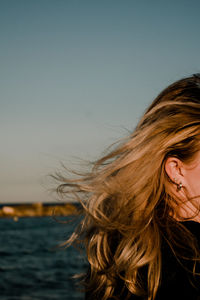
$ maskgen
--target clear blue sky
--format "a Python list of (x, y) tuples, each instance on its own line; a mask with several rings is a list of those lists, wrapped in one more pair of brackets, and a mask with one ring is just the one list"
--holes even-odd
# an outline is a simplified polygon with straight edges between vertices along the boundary
[(199, 16), (200, 0), (156, 0), (127, 0), (123, 1), (112, 0), (0, 0), (0, 94), (0, 136), (1, 140), (0, 155), (0, 203), (42, 201), (51, 201), (55, 199), (46, 190), (51, 187), (46, 176), (60, 168), (59, 161), (71, 166), (74, 155), (88, 160), (97, 158), (107, 146), (125, 135), (125, 128), (132, 130), (147, 106), (160, 91), (175, 80), (200, 71), (200, 20)]

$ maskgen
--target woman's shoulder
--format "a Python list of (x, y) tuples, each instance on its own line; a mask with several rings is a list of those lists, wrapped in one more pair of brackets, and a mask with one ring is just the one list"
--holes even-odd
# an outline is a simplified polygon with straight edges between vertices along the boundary
[[(161, 248), (162, 258), (161, 277), (160, 284), (155, 300), (163, 300), (168, 299), (175, 300), (179, 299), (186, 300), (195, 300), (200, 299), (200, 285), (194, 277), (192, 273), (194, 262), (178, 257), (165, 239), (162, 239), (162, 246)], [(145, 300), (147, 298), (137, 296), (130, 293), (126, 287), (122, 279), (119, 276), (116, 281), (114, 296), (118, 297), (115, 299)], [(192, 221), (188, 221), (183, 224), (194, 236), (200, 244), (200, 224)], [(101, 296), (92, 294), (88, 291), (85, 298), (87, 300), (95, 299), (100, 300)], [(146, 272), (144, 269), (140, 269), (140, 277), (146, 278)], [(200, 263), (197, 263), (197, 268), (200, 267)]]

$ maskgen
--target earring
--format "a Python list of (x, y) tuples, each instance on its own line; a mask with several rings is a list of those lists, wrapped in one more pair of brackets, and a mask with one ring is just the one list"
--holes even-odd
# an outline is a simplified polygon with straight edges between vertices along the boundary
[(177, 184), (177, 190), (180, 191), (182, 187), (182, 183), (180, 182), (181, 183)]
[(182, 185), (181, 181), (178, 185), (177, 180), (176, 178), (172, 178), (174, 179), (174, 183), (175, 183), (177, 187), (177, 191), (180, 191), (182, 189)]

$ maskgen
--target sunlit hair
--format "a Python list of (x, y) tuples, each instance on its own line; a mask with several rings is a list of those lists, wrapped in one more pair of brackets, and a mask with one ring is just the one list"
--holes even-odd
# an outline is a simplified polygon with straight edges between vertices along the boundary
[[(116, 296), (115, 292), (118, 277), (122, 279), (130, 293), (142, 295), (148, 299), (154, 299), (160, 283), (161, 265), (161, 240), (165, 239), (178, 259), (180, 254), (179, 249), (183, 248), (192, 250), (194, 260), (198, 258), (198, 249), (190, 232), (182, 225), (183, 217), (178, 215), (177, 206), (180, 200), (173, 193), (171, 188), (173, 184), (166, 174), (164, 166), (168, 156), (176, 157), (185, 162), (191, 161), (200, 149), (200, 76), (196, 75), (176, 82), (168, 87), (154, 100), (141, 119), (135, 130), (127, 138), (122, 141), (109, 153), (94, 163), (90, 171), (84, 174), (77, 174), (77, 178), (73, 179), (57, 174), (57, 179), (62, 181), (57, 190), (62, 195), (78, 199), (82, 205), (84, 216), (80, 225), (67, 243), (78, 242), (84, 243), (91, 271), (87, 279), (87, 289), (94, 291), (96, 295), (101, 295), (101, 299), (105, 300), (115, 295), (115, 299), (120, 299), (120, 295)], [(146, 285), (140, 274), (140, 270), (144, 270)]]

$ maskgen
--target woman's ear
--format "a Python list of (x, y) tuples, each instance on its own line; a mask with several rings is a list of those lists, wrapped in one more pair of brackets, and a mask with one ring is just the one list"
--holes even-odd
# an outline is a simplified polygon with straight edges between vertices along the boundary
[(165, 170), (168, 176), (172, 182), (176, 183), (181, 181), (182, 173), (182, 163), (178, 158), (174, 157), (168, 157), (165, 163)]

